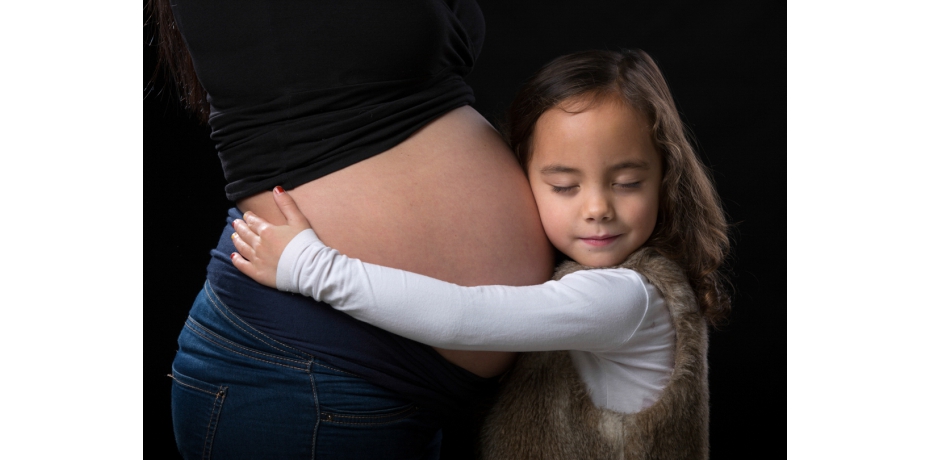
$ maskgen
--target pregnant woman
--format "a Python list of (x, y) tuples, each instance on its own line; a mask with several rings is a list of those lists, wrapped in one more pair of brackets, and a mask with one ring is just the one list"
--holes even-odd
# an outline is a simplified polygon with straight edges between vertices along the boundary
[[(174, 0), (156, 2), (163, 61), (173, 68), (191, 106), (205, 108), (228, 184), (225, 193), (237, 206), (230, 210), (230, 222), (249, 210), (276, 224), (284, 222), (269, 190), (278, 183), (287, 189), (323, 241), (353, 258), (423, 274), (462, 285), (530, 285), (548, 280), (552, 270), (552, 250), (543, 233), (527, 181), (499, 134), (470, 105), (474, 97), (463, 79), (475, 62), (483, 41), (484, 19), (474, 1), (410, 1), (266, 2)], [(462, 418), (471, 402), (479, 400), (515, 359), (512, 353), (453, 351), (430, 348), (357, 321), (308, 299), (261, 286), (237, 271), (230, 262), (232, 227), (226, 227), (212, 256), (206, 282), (179, 337), (179, 350), (173, 365), (172, 411), (179, 450), (188, 458), (437, 458), (445, 419)]]

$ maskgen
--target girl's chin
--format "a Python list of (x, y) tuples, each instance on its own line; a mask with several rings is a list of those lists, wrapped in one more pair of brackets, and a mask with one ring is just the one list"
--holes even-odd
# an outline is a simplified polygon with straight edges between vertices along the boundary
[(573, 260), (582, 265), (595, 268), (602, 268), (615, 266), (620, 264), (626, 259), (629, 254), (588, 254), (568, 254)]

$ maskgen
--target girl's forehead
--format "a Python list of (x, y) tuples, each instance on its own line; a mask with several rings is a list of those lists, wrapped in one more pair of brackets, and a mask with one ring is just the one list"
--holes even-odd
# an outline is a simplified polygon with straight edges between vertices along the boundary
[(540, 134), (540, 128), (544, 132), (548, 129), (579, 130), (595, 123), (605, 126), (611, 124), (618, 129), (627, 130), (631, 128), (648, 133), (650, 132), (648, 120), (638, 109), (621, 97), (616, 95), (581, 95), (565, 100), (543, 112), (537, 120), (535, 134)]
[[(530, 165), (538, 167), (541, 163), (560, 162), (575, 162), (589, 160), (613, 163), (620, 161), (634, 161), (650, 163), (657, 159), (650, 128), (644, 117), (635, 109), (618, 98), (610, 98), (593, 104), (588, 101), (570, 101), (570, 106), (559, 106), (547, 111), (539, 118), (534, 135)], [(573, 110), (583, 106), (585, 110)]]

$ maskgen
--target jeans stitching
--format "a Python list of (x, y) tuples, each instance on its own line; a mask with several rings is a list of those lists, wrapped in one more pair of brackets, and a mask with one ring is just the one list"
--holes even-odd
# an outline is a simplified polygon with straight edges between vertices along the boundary
[(205, 340), (212, 343), (217, 346), (244, 357), (250, 359), (267, 363), (279, 366), (293, 369), (298, 370), (303, 370), (303, 368), (291, 366), (284, 364), (270, 361), (251, 356), (245, 354), (227, 347), (222, 344), (216, 342), (193, 328), (189, 324), (185, 324), (185, 328), (189, 329), (193, 333)]
[(220, 414), (225, 397), (226, 391), (228, 387), (221, 386), (219, 391), (215, 394), (213, 410), (211, 412), (211, 417), (207, 429), (207, 435), (205, 435), (203, 457), (205, 459), (210, 459), (212, 448), (212, 441), (214, 437)]
[(323, 420), (327, 423), (337, 425), (367, 426), (372, 426), (385, 425), (407, 419), (409, 417), (401, 417), (389, 420), (364, 422), (360, 421), (347, 421), (327, 420)]
[(183, 382), (172, 373), (167, 375), (173, 380), (173, 382), (186, 388), (210, 395), (214, 397), (210, 418), (205, 428), (204, 445), (203, 444), (202, 458), (209, 459), (211, 455), (212, 447), (212, 443), (218, 423), (219, 415), (228, 387), (226, 386), (215, 386), (219, 389), (215, 391), (205, 389), (190, 383)]
[[(259, 331), (254, 332), (258, 334), (296, 354), (309, 356), (309, 358), (298, 359), (285, 357), (263, 352), (246, 347), (241, 347), (259, 354), (290, 361), (301, 364), (309, 362), (334, 371), (343, 373), (360, 378), (364, 378), (356, 374), (342, 369), (325, 365), (316, 360), (314, 356), (308, 354), (287, 345), (283, 344), (264, 334)], [(215, 292), (208, 280), (205, 284), (205, 290), (209, 290), (207, 298), (214, 307), (231, 323), (236, 327), (252, 337), (281, 352), (287, 352), (263, 340), (242, 327), (226, 315), (226, 311), (237, 320), (247, 324), (246, 322), (232, 312), (229, 308), (219, 297)], [(197, 323), (201, 328), (222, 340), (234, 346), (239, 346), (236, 343), (212, 333), (209, 329)], [(192, 321), (196, 322), (192, 318), (188, 318)]]
[(219, 335), (195, 320), (189, 317), (188, 320), (192, 325), (197, 327), (203, 334), (208, 334), (216, 340), (224, 342), (229, 346), (238, 348), (259, 355), (265, 356), (271, 358), (279, 359), (302, 365), (308, 361), (306, 360), (301, 360), (282, 356), (260, 351), (253, 348), (243, 346), (226, 338)]
[(334, 371), (346, 374), (355, 377), (367, 380), (365, 378), (348, 371), (341, 369), (340, 369), (323, 364), (322, 364), (318, 361), (314, 360), (313, 363), (315, 365), (329, 369), (333, 371)]
[(347, 422), (328, 421), (326, 422), (335, 425), (340, 425), (363, 426), (371, 426), (384, 425), (398, 421), (402, 419), (397, 419), (399, 420), (394, 420), (377, 423), (369, 423), (351, 422)]
[(320, 407), (315, 380), (312, 367), (314, 363), (312, 359), (308, 364), (308, 368), (306, 370), (309, 376), (313, 395), (314, 407), (316, 414), (313, 430), (311, 449), (311, 460), (315, 460), (316, 439), (321, 420)]
[[(355, 425), (381, 425), (398, 421), (406, 418), (419, 410), (418, 406), (412, 405), (409, 407), (392, 413), (373, 415), (346, 415), (327, 412), (323, 412), (320, 414), (330, 417), (323, 421), (334, 424)], [(359, 419), (357, 420), (335, 420), (340, 419)]]
[[(264, 343), (270, 347), (283, 353), (290, 352), (302, 357), (307, 354), (299, 350), (279, 342), (259, 331), (253, 329), (255, 334), (241, 326), (229, 316), (233, 316), (237, 321), (248, 324), (230, 310), (228, 306), (220, 299), (213, 289), (209, 281), (205, 282), (205, 291), (210, 295), (205, 295), (209, 301), (218, 311), (224, 317), (237, 328), (255, 339)], [(254, 335), (258, 334), (266, 340)], [(222, 305), (222, 310), (217, 304)], [(277, 348), (280, 346), (287, 349)]]
[[(169, 378), (170, 376), (174, 382), (185, 387), (205, 393), (211, 395), (215, 396), (219, 392), (210, 391), (190, 384), (182, 382), (176, 378), (173, 374), (168, 374)], [(220, 387), (222, 391), (223, 387)]]

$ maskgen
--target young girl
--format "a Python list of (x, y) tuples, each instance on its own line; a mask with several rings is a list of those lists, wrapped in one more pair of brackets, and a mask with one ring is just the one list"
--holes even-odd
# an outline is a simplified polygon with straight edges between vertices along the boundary
[(250, 213), (236, 223), (234, 265), (261, 284), (310, 296), (367, 323), (429, 345), (450, 349), (543, 352), (524, 355), (509, 375), (483, 429), (482, 454), (488, 458), (707, 457), (708, 405), (706, 373), (706, 323), (723, 318), (729, 306), (718, 269), (728, 249), (725, 220), (711, 181), (689, 144), (665, 81), (654, 62), (643, 51), (592, 51), (562, 57), (542, 68), (523, 88), (510, 109), (506, 133), (528, 177), (547, 237), (567, 259), (548, 283), (529, 287), (491, 286), (463, 287), (415, 274), (353, 260), (322, 244), (289, 196), (278, 186), (273, 197), (287, 218), (287, 225), (275, 226)]

